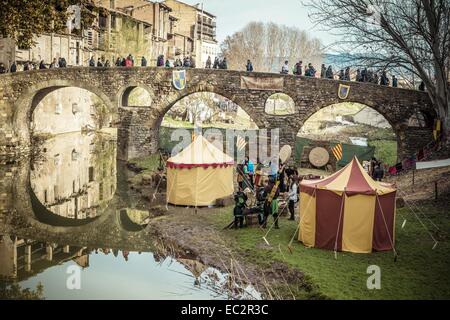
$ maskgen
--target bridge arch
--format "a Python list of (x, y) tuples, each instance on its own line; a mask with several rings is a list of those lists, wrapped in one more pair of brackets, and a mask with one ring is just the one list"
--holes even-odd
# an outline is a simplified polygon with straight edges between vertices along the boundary
[(30, 130), (30, 126), (33, 112), (39, 104), (46, 96), (55, 91), (62, 88), (73, 87), (83, 89), (92, 93), (101, 99), (109, 111), (113, 114), (117, 113), (117, 109), (113, 104), (107, 95), (97, 87), (88, 83), (82, 81), (60, 80), (48, 80), (29, 87), (27, 89), (17, 101), (15, 104), (13, 118), (13, 124), (19, 137), (20, 137), (22, 141), (31, 141)]
[[(117, 95), (117, 100), (119, 103), (118, 107), (150, 107), (155, 99), (154, 91), (148, 86), (144, 84), (140, 83), (133, 82), (126, 85), (122, 87), (119, 91)], [(131, 102), (130, 98), (132, 97), (133, 92), (136, 92), (136, 90), (139, 90), (146, 95), (144, 98), (146, 100), (145, 104), (135, 105)]]
[[(384, 115), (376, 109), (365, 103), (361, 103), (346, 101), (339, 103), (335, 103), (322, 107), (302, 121), (302, 125), (299, 131), (299, 136), (317, 141), (318, 145), (322, 146), (323, 141), (336, 141), (344, 143), (352, 137), (365, 137), (370, 138), (364, 128), (368, 130), (376, 130), (377, 138), (386, 142), (381, 145), (386, 146), (386, 151), (381, 153), (388, 159), (381, 159), (384, 161), (389, 160), (389, 165), (394, 165), (398, 159), (402, 157), (405, 146), (403, 142), (403, 126), (394, 124)], [(342, 129), (351, 128), (353, 122), (353, 127), (358, 129), (353, 136), (351, 131), (346, 133), (339, 130), (339, 125)], [(327, 127), (322, 127), (325, 122)], [(377, 139), (375, 146), (379, 144)], [(329, 127), (332, 130), (328, 131)]]

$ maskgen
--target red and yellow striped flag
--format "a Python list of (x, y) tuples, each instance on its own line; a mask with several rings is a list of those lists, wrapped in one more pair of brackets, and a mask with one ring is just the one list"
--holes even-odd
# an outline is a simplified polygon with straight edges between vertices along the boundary
[(343, 149), (342, 144), (339, 144), (333, 148), (332, 151), (334, 155), (337, 160), (337, 161), (341, 161), (343, 158)]

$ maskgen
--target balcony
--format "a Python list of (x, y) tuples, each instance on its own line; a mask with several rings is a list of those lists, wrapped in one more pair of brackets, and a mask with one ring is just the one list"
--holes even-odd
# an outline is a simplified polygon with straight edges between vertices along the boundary
[(217, 36), (216, 35), (216, 30), (212, 28), (204, 26), (203, 29), (200, 26), (198, 29), (198, 34), (201, 34), (213, 37)]
[(215, 28), (216, 26), (216, 21), (212, 19), (204, 17), (203, 20), (199, 15), (198, 20), (198, 24), (200, 25), (209, 26)]

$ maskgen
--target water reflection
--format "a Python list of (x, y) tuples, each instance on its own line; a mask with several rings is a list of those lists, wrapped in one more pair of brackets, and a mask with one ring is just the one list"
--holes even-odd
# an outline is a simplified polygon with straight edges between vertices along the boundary
[[(167, 250), (157, 245), (159, 240), (145, 230), (151, 222), (152, 209), (142, 206), (142, 195), (134, 198), (127, 184), (129, 176), (124, 164), (116, 162), (116, 136), (107, 134), (86, 135), (77, 133), (60, 135), (44, 142), (40, 147), (41, 152), (31, 162), (23, 161), (0, 166), (0, 297), (66, 299), (256, 299), (261, 297), (253, 288), (236, 284), (232, 275), (228, 275), (200, 263), (196, 258), (174, 250)], [(66, 287), (69, 266), (81, 267), (82, 290), (70, 290)]]
[[(79, 133), (59, 135), (45, 142), (42, 146), (38, 159), (31, 164), (30, 182), (32, 191), (32, 202), (39, 221), (54, 225), (70, 225), (79, 224), (85, 219), (87, 223), (101, 214), (105, 210), (115, 193), (117, 184), (116, 173), (116, 142), (114, 136), (97, 134), (85, 135)], [(79, 221), (72, 224), (68, 219)]]
[[(215, 269), (207, 267), (194, 259), (163, 257), (159, 254), (136, 252), (107, 248), (90, 248), (39, 242), (27, 239), (22, 239), (8, 235), (0, 235), (0, 279), (3, 279), (2, 289), (12, 284), (18, 284), (21, 288), (34, 290), (41, 288), (43, 297), (47, 299), (199, 299), (260, 298), (256, 292), (250, 288), (229, 287), (230, 282), (227, 276)], [(67, 288), (68, 271), (70, 266), (72, 271), (74, 266), (78, 266), (81, 273), (81, 290), (71, 290)], [(240, 294), (231, 296), (236, 292)]]

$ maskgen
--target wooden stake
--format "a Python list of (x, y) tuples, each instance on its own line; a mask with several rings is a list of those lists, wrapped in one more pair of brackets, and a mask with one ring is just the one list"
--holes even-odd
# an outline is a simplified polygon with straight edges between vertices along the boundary
[(435, 200), (438, 200), (438, 183), (439, 182), (435, 181)]

